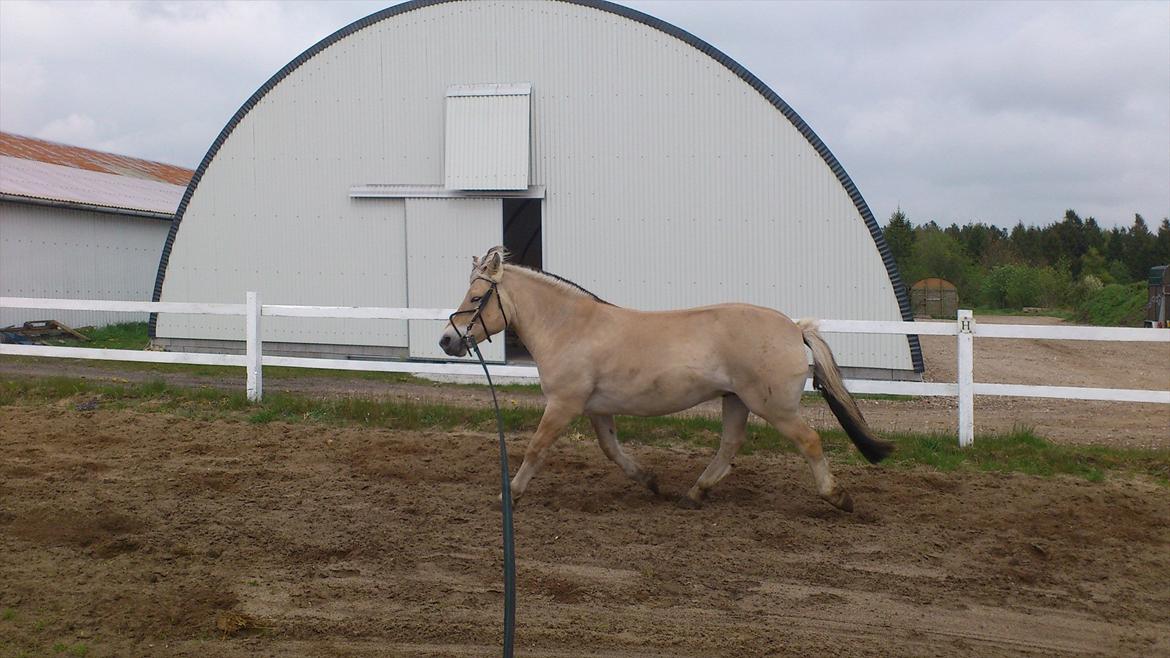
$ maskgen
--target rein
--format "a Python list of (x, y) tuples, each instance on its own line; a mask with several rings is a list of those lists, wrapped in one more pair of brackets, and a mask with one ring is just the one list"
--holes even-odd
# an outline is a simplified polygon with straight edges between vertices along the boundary
[[(464, 344), (476, 355), (488, 381), (497, 423), (499, 459), (501, 478), (501, 502), (503, 534), (504, 580), (504, 623), (503, 658), (512, 658), (513, 650), (515, 619), (515, 556), (512, 514), (512, 501), (509, 477), (509, 466), (502, 419), (494, 386), (487, 365), (471, 332), (474, 323), (478, 320), (483, 328), (488, 341), (492, 341), (481, 314), (490, 299), (494, 294), (507, 329), (508, 323), (495, 281), (479, 276), (491, 284), (487, 292), (483, 295), (477, 308), (454, 312), (449, 317), (450, 323)], [(464, 313), (475, 313), (467, 326), (467, 334), (460, 333), (453, 318)]]

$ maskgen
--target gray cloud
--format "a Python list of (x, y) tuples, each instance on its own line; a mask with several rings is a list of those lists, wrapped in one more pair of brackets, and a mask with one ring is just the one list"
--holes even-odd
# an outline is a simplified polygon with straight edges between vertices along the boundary
[[(1048, 223), (1071, 207), (1108, 225), (1130, 223), (1136, 211), (1155, 223), (1170, 211), (1170, 3), (669, 2), (633, 1), (625, 3), (695, 33), (744, 65), (789, 102), (836, 153), (881, 221), (899, 205), (915, 220)], [(337, 29), (386, 5), (372, 2), (22, 2), (0, 1), (0, 129), (195, 167), (227, 120), (255, 89), (293, 57)]]

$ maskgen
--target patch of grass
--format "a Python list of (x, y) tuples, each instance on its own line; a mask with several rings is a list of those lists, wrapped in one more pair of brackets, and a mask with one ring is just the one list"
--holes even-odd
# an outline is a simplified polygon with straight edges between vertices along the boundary
[(285, 367), (282, 366), (265, 366), (264, 373), (265, 378), (289, 378), (308, 377), (341, 378), (380, 382), (403, 383), (438, 385), (437, 383), (417, 377), (409, 373), (362, 371), (354, 371), (323, 369)]
[(898, 435), (893, 438), (898, 450), (886, 461), (891, 464), (924, 465), (944, 471), (964, 469), (1008, 473), (1013, 472), (1039, 476), (1070, 475), (1093, 481), (1101, 481), (1110, 473), (1141, 474), (1164, 486), (1170, 486), (1170, 450), (1138, 449), (1088, 445), (1065, 445), (1054, 443), (1038, 436), (1031, 429), (1019, 428), (1009, 433), (976, 437), (974, 445), (964, 448), (959, 447), (953, 435)]
[(134, 322), (109, 325), (100, 328), (88, 329), (79, 332), (91, 339), (86, 341), (70, 337), (49, 339), (41, 341), (45, 345), (110, 349), (142, 350), (149, 343), (147, 322)]
[[(98, 408), (125, 407), (189, 415), (229, 416), (259, 424), (275, 422), (356, 425), (409, 431), (466, 429), (485, 432), (495, 431), (495, 415), (488, 404), (474, 407), (354, 398), (321, 399), (285, 393), (268, 394), (261, 403), (250, 404), (243, 394), (208, 388), (185, 388), (158, 382), (119, 385), (99, 384), (72, 378), (23, 378), (19, 380), (0, 380), (0, 405), (78, 398), (97, 402)], [(966, 470), (1022, 473), (1039, 476), (1070, 475), (1096, 482), (1111, 474), (1141, 475), (1170, 488), (1170, 451), (1056, 444), (1035, 435), (1030, 429), (1023, 428), (1006, 434), (977, 436), (973, 447), (960, 448), (954, 435), (904, 433), (884, 436), (898, 448), (883, 464), (898, 467), (925, 466), (943, 471)], [(721, 420), (703, 417), (621, 417), (617, 420), (619, 437), (626, 442), (655, 446), (685, 445), (712, 449), (719, 444)], [(749, 423), (743, 453), (794, 453), (794, 447), (771, 427), (754, 421)], [(537, 428), (543, 409), (530, 406), (501, 409), (507, 435), (525, 436)], [(835, 463), (860, 464), (866, 463), (842, 431), (821, 431), (825, 451)], [(566, 431), (592, 436), (589, 421), (579, 416)]]
[(75, 656), (79, 658), (83, 658), (88, 655), (90, 650), (88, 646), (83, 643), (78, 643), (73, 645), (69, 645), (63, 642), (57, 642), (52, 645), (51, 649), (53, 653), (58, 654), (64, 653), (71, 656)]
[(0, 618), (4, 621), (11, 621), (15, 620), (16, 616), (16, 610), (10, 607), (4, 609), (0, 614)]
[(256, 424), (264, 424), (278, 419), (277, 414), (270, 409), (263, 409), (249, 416), (249, 421)]
[[(504, 392), (514, 392), (525, 393), (542, 394), (543, 390), (538, 382), (533, 384), (502, 384), (496, 386), (497, 391)], [(477, 384), (476, 386), (487, 388), (486, 384)]]
[(177, 387), (158, 380), (142, 383), (113, 384), (89, 382), (83, 379), (64, 377), (45, 377), (0, 380), (0, 405), (15, 404), (24, 400), (38, 400), (45, 401), (84, 397), (86, 402), (96, 402), (98, 407), (110, 407), (121, 408), (148, 401), (153, 403), (150, 409), (170, 411), (195, 403), (222, 411), (239, 411), (249, 408), (250, 404), (244, 393), (226, 391), (209, 387), (187, 388)]
[[(1020, 308), (997, 308), (976, 306), (971, 310), (978, 321), (979, 316), (1021, 316), (1054, 317), (1066, 320), (1070, 320), (1074, 318), (1074, 312), (1068, 309), (1058, 308), (1046, 308), (1037, 313), (1026, 313)], [(953, 320), (955, 318), (945, 318)]]

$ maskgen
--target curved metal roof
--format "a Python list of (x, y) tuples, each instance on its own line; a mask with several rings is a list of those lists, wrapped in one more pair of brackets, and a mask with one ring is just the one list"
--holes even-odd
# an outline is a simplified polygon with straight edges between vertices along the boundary
[[(905, 321), (914, 321), (910, 300), (894, 259), (880, 227), (862, 196), (844, 168), (824, 143), (794, 109), (762, 81), (737, 62), (710, 44), (683, 29), (639, 11), (603, 0), (556, 0), (595, 9), (627, 18), (656, 29), (682, 41), (707, 55), (735, 74), (755, 89), (780, 111), (812, 146), (830, 168), (849, 195), (866, 225), (885, 266), (899, 304), (900, 313)], [(241, 107), (219, 134), (197, 169), (178, 208), (162, 252), (153, 295), (154, 302), (160, 300), (169, 255), (187, 206), (206, 169), (235, 127), (267, 93), (286, 77), (315, 55), (344, 38), (376, 23), (418, 9), (460, 0), (413, 0), (380, 11), (353, 22), (323, 39), (283, 67), (259, 88)], [(908, 341), (915, 372), (923, 372), (924, 366), (918, 335), (910, 335)], [(157, 317), (152, 313), (149, 333), (154, 336)]]
[(0, 156), (5, 156), (88, 171), (181, 186), (187, 186), (192, 179), (193, 170), (173, 165), (48, 141), (7, 132), (0, 132)]
[(155, 219), (172, 220), (176, 208), (184, 193), (184, 186), (142, 178), (125, 176), (4, 155), (0, 155), (0, 199), (20, 202), (70, 207), (79, 209), (150, 217)]

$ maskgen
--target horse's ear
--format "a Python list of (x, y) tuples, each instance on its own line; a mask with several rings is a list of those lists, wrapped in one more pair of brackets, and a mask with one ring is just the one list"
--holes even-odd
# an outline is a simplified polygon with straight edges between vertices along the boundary
[(491, 250), (485, 257), (483, 261), (483, 271), (486, 276), (494, 281), (498, 282), (502, 278), (503, 270), (503, 254), (497, 250)]

